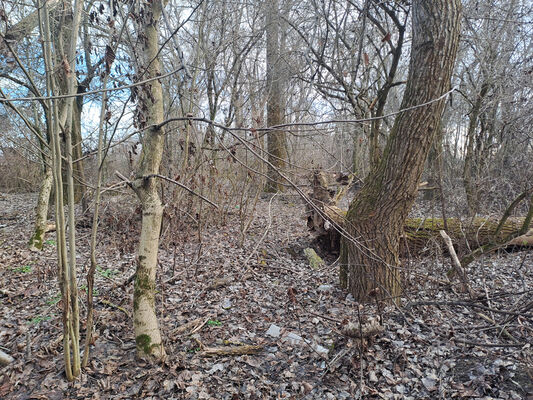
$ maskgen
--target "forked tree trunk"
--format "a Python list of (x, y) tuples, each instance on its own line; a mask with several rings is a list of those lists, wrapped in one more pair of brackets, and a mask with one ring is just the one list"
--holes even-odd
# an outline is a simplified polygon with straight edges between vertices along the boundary
[[(142, 87), (138, 109), (150, 128), (145, 132), (141, 158), (135, 180), (132, 185), (141, 202), (142, 210), (142, 223), (139, 243), (134, 295), (134, 327), (137, 352), (140, 357), (162, 358), (165, 354), (155, 308), (155, 295), (157, 260), (159, 238), (163, 208), (158, 191), (157, 180), (151, 175), (158, 174), (162, 156), (164, 143), (164, 130), (158, 126), (164, 119), (162, 86), (158, 79)], [(159, 0), (153, 0), (148, 6), (150, 12), (145, 12), (139, 39), (143, 46), (143, 77), (145, 79), (160, 75), (161, 64), (158, 57), (159, 47), (158, 43), (159, 31), (159, 23), (162, 12), (163, 2)]]
[[(80, 373), (79, 326), (79, 310), (78, 306), (76, 254), (74, 202), (71, 125), (65, 121), (71, 121), (72, 116), (71, 107), (73, 99), (68, 99), (63, 103), (61, 117), (57, 100), (47, 100), (49, 114), (48, 118), (51, 142), (54, 185), (56, 196), (56, 223), (59, 284), (62, 296), (63, 320), (63, 352), (65, 363), (65, 373), (68, 380), (72, 382)], [(60, 53), (59, 58), (65, 60), (60, 69), (66, 76), (64, 93), (71, 94), (75, 93), (75, 57), (80, 18), (83, 7), (83, 0), (75, 0), (69, 34), (66, 42), (68, 46), (55, 48), (56, 52)], [(49, 13), (46, 4), (39, 3), (39, 24), (42, 37), (44, 63), (46, 74), (47, 95), (56, 95), (58, 91), (53, 74), (58, 72), (54, 65), (52, 54), (52, 44)], [(67, 175), (68, 219), (65, 215), (63, 196), (62, 162), (65, 157), (61, 152), (60, 121), (63, 121), (66, 159)]]
[[(83, 99), (75, 99), (66, 99), (60, 102), (60, 115), (61, 123), (69, 132), (69, 138), (71, 145), (67, 145), (67, 136), (62, 136), (63, 140), (61, 144), (65, 151), (67, 147), (72, 148), (72, 152), (67, 155), (72, 157), (73, 162), (70, 168), (65, 159), (62, 164), (65, 200), (68, 201), (68, 170), (72, 167), (72, 174), (74, 194), (74, 201), (76, 205), (82, 200), (85, 190), (85, 179), (83, 170), (82, 151), (81, 122), (81, 116)], [(63, 55), (69, 54), (71, 45), (71, 32), (73, 28), (74, 18), (74, 10), (69, 2), (63, 2), (60, 7), (54, 10), (53, 15), (53, 28), (52, 37), (56, 51), (55, 56), (55, 60), (56, 65), (62, 65), (63, 61)], [(57, 81), (59, 90), (61, 94), (72, 93), (77, 93), (79, 89), (77, 80), (72, 82), (68, 68), (61, 68), (56, 71), (55, 77)], [(69, 68), (73, 69), (76, 67), (75, 59), (69, 61)]]
[[(418, 185), (428, 153), (438, 127), (445, 103), (444, 99), (401, 113), (396, 119), (379, 166), (372, 171), (365, 184), (351, 204), (347, 215), (348, 221), (346, 229), (354, 240), (343, 239), (341, 243), (341, 264), (340, 279), (341, 285), (347, 288), (358, 301), (366, 301), (371, 296), (397, 301), (401, 291), (401, 280), (399, 256), (399, 242), (404, 223), (417, 194)], [(401, 108), (405, 109), (432, 101), (446, 93), (450, 86), (450, 79), (455, 60), (459, 36), (461, 5), (459, 0), (414, 0), (412, 22), (413, 36), (409, 76)]]

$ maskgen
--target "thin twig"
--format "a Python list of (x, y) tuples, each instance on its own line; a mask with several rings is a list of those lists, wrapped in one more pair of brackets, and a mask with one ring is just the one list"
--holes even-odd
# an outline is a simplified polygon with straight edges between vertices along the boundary
[(181, 183), (177, 181), (162, 175), (158, 174), (149, 174), (151, 175), (143, 176), (143, 178), (149, 178), (156, 177), (164, 180), (174, 184), (184, 189), (190, 193), (198, 197), (203, 200), (217, 209), (219, 209), (219, 206), (200, 194), (197, 193), (191, 189)]

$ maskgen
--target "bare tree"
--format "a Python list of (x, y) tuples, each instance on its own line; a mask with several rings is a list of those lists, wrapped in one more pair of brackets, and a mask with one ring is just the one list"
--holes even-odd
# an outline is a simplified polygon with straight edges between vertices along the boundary
[[(266, 83), (267, 93), (267, 126), (274, 126), (282, 124), (284, 119), (284, 80), (285, 74), (282, 68), (281, 55), (280, 28), (281, 23), (280, 8), (279, 0), (265, 2), (266, 26), (266, 51), (267, 57), (266, 61), (267, 75)], [(287, 146), (286, 135), (284, 131), (280, 129), (272, 129), (267, 136), (267, 147), (269, 164), (268, 173), (268, 180), (265, 191), (270, 192), (275, 192), (284, 190), (277, 171), (284, 168), (287, 157)]]
[[(56, 220), (59, 284), (62, 295), (63, 321), (63, 347), (66, 378), (71, 381), (81, 373), (81, 365), (79, 345), (79, 314), (77, 284), (74, 196), (73, 149), (72, 136), (72, 103), (74, 99), (70, 97), (61, 104), (56, 100), (48, 100), (49, 122), (52, 151), (54, 186), (56, 193)], [(55, 49), (61, 56), (53, 58), (51, 40), (51, 27), (49, 11), (45, 3), (39, 3), (39, 17), (40, 29), (43, 40), (43, 50), (48, 94), (54, 96), (59, 92), (54, 71), (56, 66), (54, 59), (61, 59), (61, 68), (63, 75), (61, 81), (65, 86), (63, 93), (75, 94), (75, 59), (78, 33), (83, 5), (83, 0), (75, 0), (68, 31), (64, 37), (68, 38), (67, 45)], [(66, 185), (68, 205), (68, 214), (65, 218), (63, 195), (62, 158), (66, 158)], [(62, 151), (61, 135), (65, 138), (64, 154)], [(68, 222), (68, 240), (67, 235), (67, 220)]]
[(356, 240), (343, 239), (341, 245), (341, 268), (340, 277), (341, 285), (349, 289), (355, 298), (361, 302), (373, 295), (397, 301), (401, 291), (401, 280), (399, 254), (399, 242), (405, 219), (414, 201), (426, 158), (438, 128), (445, 101), (443, 95), (450, 89), (450, 78), (453, 70), (458, 43), (460, 27), (461, 5), (459, 0), (418, 0), (413, 3), (413, 39), (409, 75), (401, 109), (413, 108), (398, 115), (392, 129), (380, 164), (370, 175), (352, 202), (347, 215), (348, 223), (347, 230)]
[(381, 156), (383, 142), (388, 130), (383, 128), (384, 122), (378, 118), (384, 115), (387, 104), (394, 90), (404, 84), (401, 67), (402, 54), (405, 38), (405, 30), (409, 7), (401, 2), (386, 2), (369, 0), (341, 2), (330, 0), (304, 2), (309, 8), (306, 14), (296, 16), (304, 22), (290, 22), (305, 44), (302, 50), (307, 67), (300, 72), (299, 77), (309, 83), (329, 104), (335, 114), (344, 118), (351, 116), (358, 118), (378, 117), (373, 123), (360, 125), (352, 128), (351, 136), (353, 147), (353, 171), (364, 176), (369, 169), (377, 164)]
[[(155, 176), (159, 173), (164, 143), (164, 129), (158, 125), (164, 121), (163, 95), (162, 86), (158, 79), (143, 85), (139, 94), (137, 118), (141, 118), (143, 126), (148, 127), (143, 139), (142, 154), (135, 178), (131, 185), (140, 200), (142, 209), (142, 222), (135, 279), (134, 302), (134, 314), (133, 319), (138, 356), (160, 358), (164, 357), (165, 353), (155, 307), (155, 295), (158, 247), (163, 208), (158, 191), (158, 183)], [(138, 44), (142, 54), (141, 74), (145, 79), (156, 77), (161, 74), (161, 65), (159, 59), (159, 28), (162, 10), (167, 2), (156, 0), (144, 6), (144, 10), (137, 10), (141, 16), (139, 30)]]
[[(531, 5), (517, 0), (506, 2), (496, 0), (483, 4), (467, 2), (460, 62), (457, 73), (460, 77), (462, 100), (456, 109), (467, 116), (465, 139), (464, 164), (462, 174), (468, 214), (472, 217), (482, 210), (482, 199), (508, 184), (493, 179), (503, 171), (510, 171), (511, 164), (504, 165), (496, 161), (511, 148), (506, 145), (513, 141), (512, 122), (520, 117), (527, 108), (528, 88), (524, 76), (528, 57), (523, 53), (531, 39), (519, 29), (526, 16), (531, 15)], [(504, 198), (511, 194), (515, 197), (516, 193), (505, 193)], [(514, 180), (518, 183), (518, 175)]]

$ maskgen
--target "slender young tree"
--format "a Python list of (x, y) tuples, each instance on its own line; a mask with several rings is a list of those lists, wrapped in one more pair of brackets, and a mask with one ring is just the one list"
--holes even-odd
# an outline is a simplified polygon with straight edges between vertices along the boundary
[[(62, 295), (63, 321), (63, 348), (65, 364), (65, 373), (68, 380), (72, 381), (80, 374), (81, 366), (79, 343), (79, 314), (77, 284), (74, 205), (73, 155), (72, 132), (71, 126), (72, 118), (72, 107), (73, 97), (60, 104), (57, 99), (47, 101), (49, 113), (48, 117), (51, 140), (54, 186), (56, 193), (56, 222), (59, 284)], [(69, 35), (68, 46), (54, 49), (62, 54), (60, 67), (64, 76), (67, 95), (75, 93), (75, 60), (78, 32), (83, 4), (83, 0), (75, 0), (72, 14)], [(43, 40), (43, 55), (46, 74), (46, 84), (48, 95), (54, 95), (58, 93), (57, 76), (53, 73), (57, 70), (52, 51), (51, 27), (48, 6), (40, 1), (39, 8), (39, 20), (40, 30)], [(68, 213), (65, 217), (63, 194), (62, 161), (66, 157), (66, 185), (68, 204)], [(61, 133), (65, 140), (65, 145), (61, 146)]]
[(340, 282), (360, 301), (365, 301), (371, 296), (396, 300), (401, 293), (399, 244), (404, 222), (416, 197), (418, 185), (427, 156), (437, 131), (445, 103), (444, 94), (450, 89), (450, 79), (454, 65), (458, 45), (461, 14), (461, 4), (459, 0), (414, 0), (413, 5), (412, 27), (413, 35), (409, 75), (401, 107), (408, 110), (397, 116), (380, 163), (370, 174), (362, 188), (351, 203), (347, 216), (347, 230), (355, 240), (343, 239), (341, 243), (341, 261)]
[[(42, 250), (46, 230), (49, 203), (53, 185), (50, 148), (51, 144), (51, 135), (49, 131), (43, 132), (38, 128), (37, 117), (33, 123), (26, 117), (15, 110), (28, 127), (34, 134), (40, 148), (42, 163), (42, 178), (39, 192), (34, 229), (29, 242), (29, 247), (34, 250)], [(81, 98), (74, 101), (66, 101), (60, 109), (60, 114), (61, 125), (69, 130), (72, 143), (74, 194), (74, 199), (76, 203), (81, 200), (85, 192), (82, 156), (81, 119), (82, 103)], [(72, 36), (76, 15), (71, 3), (57, 0), (48, 0), (46, 4), (47, 10), (55, 16), (50, 20), (51, 37), (54, 42), (53, 51), (51, 55), (55, 64), (59, 65), (63, 63), (64, 57), (72, 51)], [(28, 38), (39, 25), (39, 10), (35, 10), (15, 24), (4, 34), (0, 36), (0, 55), (9, 55), (15, 58), (17, 67), (23, 71), (23, 75), (28, 81), (26, 85), (34, 96), (42, 96), (38, 84), (37, 77), (31, 74), (32, 69), (24, 65), (18, 54), (17, 48), (23, 40)], [(57, 68), (56, 73), (58, 94), (68, 94), (72, 85), (74, 90), (81, 90), (73, 76), (68, 76), (67, 69)], [(64, 193), (68, 193), (67, 182), (67, 173), (68, 167), (65, 162), (63, 166), (65, 187)], [(20, 86), (21, 81), (8, 76), (5, 77)], [(45, 115), (49, 115), (46, 104), (41, 101)], [(72, 60), (66, 60), (70, 69), (76, 63)]]
[[(140, 357), (162, 358), (165, 354), (155, 308), (155, 291), (158, 249), (163, 207), (158, 191), (158, 182), (154, 175), (159, 173), (164, 144), (164, 129), (158, 125), (164, 121), (163, 94), (161, 83), (157, 79), (141, 87), (138, 105), (138, 116), (148, 128), (143, 138), (141, 158), (132, 187), (141, 202), (142, 212), (142, 222), (139, 243), (134, 295), (134, 312), (133, 319), (137, 352)], [(139, 34), (139, 42), (142, 52), (142, 68), (141, 73), (144, 79), (155, 77), (161, 74), (161, 65), (159, 59), (159, 28), (162, 9), (166, 3), (161, 0), (156, 0), (145, 4), (146, 9), (138, 14), (142, 16)]]

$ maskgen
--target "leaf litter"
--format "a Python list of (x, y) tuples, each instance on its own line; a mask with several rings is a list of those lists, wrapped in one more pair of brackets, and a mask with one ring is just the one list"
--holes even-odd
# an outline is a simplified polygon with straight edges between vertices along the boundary
[[(338, 284), (336, 260), (325, 257), (326, 264), (318, 269), (311, 268), (303, 250), (314, 247), (304, 221), (304, 206), (293, 198), (262, 199), (242, 247), (237, 216), (229, 217), (225, 225), (204, 227), (200, 240), (187, 232), (173, 232), (173, 239), (163, 238), (159, 259), (157, 307), (168, 357), (160, 364), (136, 360), (131, 318), (135, 259), (135, 229), (119, 233), (101, 229), (97, 259), (101, 268), (95, 284), (95, 338), (89, 365), (78, 380), (69, 384), (63, 376), (60, 305), (56, 274), (54, 233), (49, 234), (43, 252), (30, 252), (25, 245), (30, 233), (35, 195), (5, 194), (0, 197), (0, 349), (16, 359), (0, 369), (0, 398), (5, 399), (160, 399), (433, 399), (438, 398), (533, 399), (533, 255), (531, 251), (494, 254), (484, 257), (469, 266), (469, 278), (477, 297), (469, 298), (455, 285), (444, 282), (449, 263), (443, 256), (405, 262), (405, 285), (401, 308), (373, 304), (360, 306)], [(80, 296), (84, 297), (84, 277), (88, 264), (90, 227), (78, 224), (78, 259)], [(205, 349), (223, 349), (234, 348), (237, 354), (205, 356)], [(261, 349), (259, 353), (239, 354), (239, 348), (245, 346)], [(366, 327), (378, 324), (380, 328), (358, 336)]]

